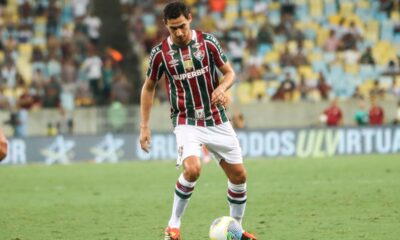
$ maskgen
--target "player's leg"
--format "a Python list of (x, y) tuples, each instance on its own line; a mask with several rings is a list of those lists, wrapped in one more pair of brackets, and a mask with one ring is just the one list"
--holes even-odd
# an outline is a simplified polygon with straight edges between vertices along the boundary
[(247, 199), (247, 189), (246, 180), (247, 174), (244, 165), (240, 163), (236, 164), (231, 164), (225, 161), (226, 160), (221, 160), (220, 163), (221, 168), (223, 169), (228, 179), (228, 191), (227, 196), (229, 204), (230, 210), (230, 216), (236, 219), (241, 223), (245, 212), (246, 203)]
[[(178, 154), (177, 165), (183, 165), (183, 171), (176, 182), (175, 187), (173, 206), (171, 216), (165, 234), (165, 239), (180, 239), (179, 230), (181, 223), (181, 219), (188, 204), (201, 170), (200, 154), (201, 150), (201, 143), (199, 139), (199, 134), (196, 128), (192, 126), (177, 126), (174, 132), (176, 136), (178, 149)], [(178, 235), (177, 237), (170, 236), (171, 234)]]
[(188, 156), (183, 162), (184, 171), (179, 177), (176, 183), (175, 188), (173, 207), (171, 217), (169, 221), (168, 226), (174, 228), (180, 228), (181, 221), (181, 217), (182, 217), (187, 206), (195, 186), (197, 180), (200, 175), (201, 166), (200, 163), (200, 158), (197, 156)]

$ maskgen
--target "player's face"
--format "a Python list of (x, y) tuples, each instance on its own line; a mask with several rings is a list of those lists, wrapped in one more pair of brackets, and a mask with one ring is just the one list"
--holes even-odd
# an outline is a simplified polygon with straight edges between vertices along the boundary
[(168, 30), (172, 38), (173, 42), (177, 45), (183, 46), (188, 44), (190, 42), (192, 35), (191, 37), (191, 32), (190, 25), (192, 18), (190, 14), (187, 20), (182, 14), (181, 16), (175, 19), (167, 19), (165, 23)]

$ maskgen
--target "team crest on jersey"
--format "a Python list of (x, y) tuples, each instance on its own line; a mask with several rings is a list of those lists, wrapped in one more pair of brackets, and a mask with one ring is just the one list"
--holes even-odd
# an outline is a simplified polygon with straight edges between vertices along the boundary
[(195, 52), (194, 51), (193, 55), (197, 60), (202, 61), (205, 55), (205, 52), (203, 50), (199, 50)]

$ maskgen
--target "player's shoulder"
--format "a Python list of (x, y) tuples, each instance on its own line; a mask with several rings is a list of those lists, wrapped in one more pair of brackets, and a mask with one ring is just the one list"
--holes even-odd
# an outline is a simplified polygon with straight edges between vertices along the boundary
[(162, 51), (162, 42), (159, 43), (153, 47), (150, 53), (150, 55), (154, 55), (159, 52)]
[(206, 40), (210, 41), (215, 44), (218, 44), (218, 41), (215, 35), (212, 34), (207, 32), (202, 32), (203, 38)]
[(149, 55), (150, 59), (155, 59), (155, 58), (157, 55), (158, 54), (161, 52), (162, 52), (162, 43), (160, 43), (158, 44), (151, 49), (153, 50), (151, 50)]

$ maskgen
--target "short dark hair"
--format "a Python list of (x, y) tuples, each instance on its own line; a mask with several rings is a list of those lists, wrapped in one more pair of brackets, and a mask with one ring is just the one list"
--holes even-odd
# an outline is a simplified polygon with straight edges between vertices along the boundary
[(169, 3), (164, 9), (164, 21), (166, 21), (169, 19), (175, 19), (181, 16), (182, 15), (187, 19), (189, 18), (190, 10), (188, 6), (182, 2), (180, 1), (174, 1), (176, 2)]

